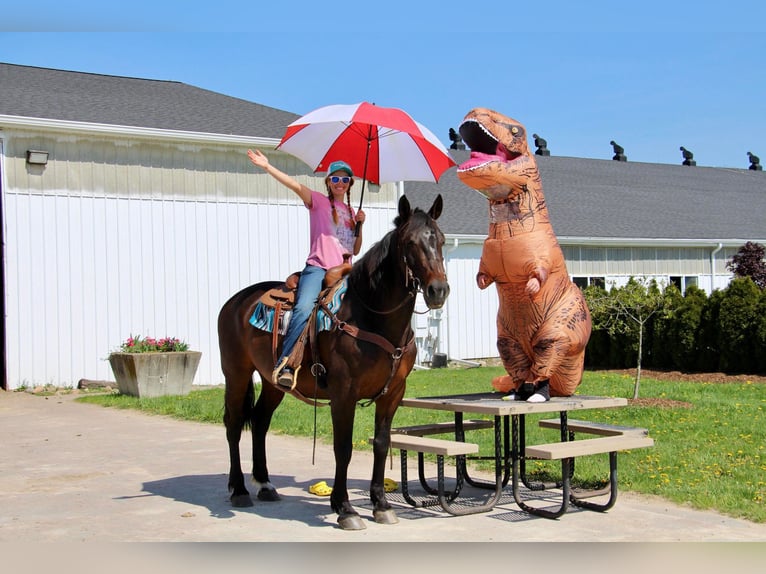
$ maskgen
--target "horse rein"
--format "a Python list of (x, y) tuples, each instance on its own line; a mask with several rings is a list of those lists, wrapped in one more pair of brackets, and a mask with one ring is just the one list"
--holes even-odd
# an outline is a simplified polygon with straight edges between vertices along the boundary
[[(396, 347), (386, 338), (376, 333), (363, 330), (338, 319), (337, 315), (328, 306), (324, 298), (320, 298), (311, 317), (315, 320), (318, 309), (322, 309), (333, 324), (333, 329), (357, 339), (376, 345), (390, 355), (392, 362), (391, 371), (382, 389), (372, 398), (359, 405), (363, 407), (370, 406), (387, 393), (391, 382), (402, 358), (415, 342), (415, 335), (410, 327), (409, 336), (402, 346)], [(407, 261), (406, 255), (402, 255), (402, 260), (404, 264), (405, 286), (407, 290), (407, 296), (400, 303), (390, 310), (378, 310), (371, 307), (364, 301), (352, 283), (350, 276), (348, 279), (347, 284), (355, 293), (360, 304), (367, 310), (378, 315), (387, 315), (392, 314), (411, 302), (419, 292), (423, 293), (421, 282), (414, 274)], [(314, 363), (310, 369), (316, 380), (321, 371), (327, 372), (319, 361), (315, 340), (310, 346), (314, 351)], [(316, 336), (314, 327), (309, 327), (309, 338)], [(315, 406), (319, 403), (315, 398), (313, 402)], [(303, 402), (310, 402), (305, 397)], [(422, 314), (427, 311), (417, 313)]]
[[(396, 347), (386, 338), (376, 333), (363, 330), (356, 326), (340, 320), (334, 312), (329, 309), (325, 301), (322, 300), (318, 302), (317, 308), (321, 308), (331, 320), (333, 324), (333, 329), (357, 339), (377, 345), (379, 347), (389, 354), (392, 360), (392, 366), (390, 374), (381, 390), (372, 398), (365, 402), (359, 405), (365, 407), (372, 405), (381, 397), (387, 394), (390, 383), (394, 375), (405, 352), (411, 348), (415, 341), (414, 332), (409, 328), (409, 337), (402, 346)], [(320, 364), (315, 360), (315, 365)], [(316, 344), (311, 347), (315, 348)]]
[[(373, 313), (380, 315), (386, 315), (391, 314), (399, 310), (408, 303), (410, 299), (416, 297), (417, 293), (423, 293), (421, 282), (413, 273), (404, 256), (402, 258), (404, 262), (405, 270), (405, 285), (408, 291), (407, 296), (404, 300), (392, 309), (383, 311), (372, 308), (366, 303), (362, 299), (359, 293), (354, 287), (349, 279), (348, 284), (358, 296), (358, 300), (365, 309)], [(426, 312), (422, 312), (412, 311), (415, 313), (422, 314)], [(412, 287), (409, 286), (411, 282)]]
[[(332, 322), (334, 328), (355, 338), (375, 344), (391, 355), (392, 361), (392, 370), (382, 390), (367, 403), (362, 403), (361, 406), (369, 406), (386, 393), (403, 354), (411, 347), (415, 339), (412, 330), (409, 338), (402, 347), (395, 347), (386, 339), (376, 333), (365, 331), (339, 320), (336, 315), (327, 305), (324, 298), (324, 294), (318, 301), (310, 318), (308, 332), (314, 357), (314, 362), (311, 367), (311, 372), (316, 381), (322, 374), (326, 373), (325, 367), (319, 361), (315, 341), (316, 329), (315, 325), (317, 312), (321, 308)], [(406, 256), (403, 256), (405, 271), (405, 285), (408, 289), (407, 297), (399, 304), (391, 310), (381, 311), (372, 308), (363, 301), (360, 295), (353, 286), (349, 279), (346, 284), (355, 292), (361, 305), (370, 312), (381, 315), (392, 314), (400, 309), (416, 296), (417, 292), (422, 292), (420, 281), (413, 273), (406, 260)], [(306, 397), (295, 388), (287, 392), (303, 402), (315, 406), (326, 406), (330, 403), (322, 403), (316, 397), (312, 398)]]

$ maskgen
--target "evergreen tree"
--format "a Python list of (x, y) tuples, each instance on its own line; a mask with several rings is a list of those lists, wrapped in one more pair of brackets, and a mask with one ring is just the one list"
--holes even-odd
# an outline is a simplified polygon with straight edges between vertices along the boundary
[(707, 299), (701, 313), (699, 330), (697, 338), (698, 342), (699, 355), (697, 359), (698, 370), (702, 372), (711, 372), (720, 370), (720, 349), (718, 333), (721, 304), (724, 297), (723, 291), (716, 289)]
[(758, 373), (766, 373), (766, 289), (761, 292), (760, 298), (756, 312), (756, 323), (754, 327), (754, 339), (756, 366)]
[(705, 292), (697, 287), (692, 286), (686, 289), (683, 299), (679, 301), (674, 313), (672, 324), (670, 328), (670, 348), (675, 368), (684, 371), (694, 371), (699, 370), (698, 358), (700, 354), (700, 344), (699, 337), (703, 311), (707, 302), (707, 296)]
[(755, 371), (756, 367), (754, 337), (758, 306), (761, 293), (750, 277), (734, 279), (724, 291), (724, 297), (721, 303), (718, 328), (720, 355), (720, 370), (729, 373), (750, 373)]

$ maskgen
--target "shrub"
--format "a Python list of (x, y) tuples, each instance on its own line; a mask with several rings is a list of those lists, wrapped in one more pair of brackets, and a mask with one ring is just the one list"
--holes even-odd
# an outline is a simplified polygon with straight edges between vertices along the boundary
[(703, 311), (707, 302), (707, 296), (704, 291), (696, 287), (689, 287), (684, 296), (678, 303), (673, 315), (673, 320), (669, 330), (669, 334), (672, 363), (676, 369), (684, 371), (693, 371), (699, 368), (697, 361), (700, 354), (700, 347), (699, 334)]
[(719, 315), (719, 327), (720, 369), (725, 372), (754, 373), (756, 367), (754, 338), (758, 304), (760, 297), (760, 291), (751, 278), (734, 278), (724, 292)]

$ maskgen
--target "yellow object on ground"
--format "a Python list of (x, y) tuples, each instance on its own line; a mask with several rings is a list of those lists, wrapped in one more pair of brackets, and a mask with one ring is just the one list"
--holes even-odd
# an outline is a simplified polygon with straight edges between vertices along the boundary
[[(320, 481), (310, 486), (308, 490), (311, 493), (318, 496), (327, 496), (331, 495), (333, 488), (324, 481)], [(399, 486), (397, 482), (389, 478), (384, 478), (384, 492), (393, 492), (397, 490)]]

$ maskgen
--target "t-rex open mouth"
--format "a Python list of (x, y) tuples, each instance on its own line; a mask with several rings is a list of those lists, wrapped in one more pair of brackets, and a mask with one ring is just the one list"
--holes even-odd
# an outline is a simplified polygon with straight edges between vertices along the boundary
[(470, 159), (458, 166), (458, 172), (472, 170), (497, 161), (506, 163), (518, 158), (521, 154), (507, 149), (505, 145), (499, 142), (495, 137), (481, 122), (472, 118), (463, 122), (459, 128), (459, 132), (463, 140), (471, 150)]

